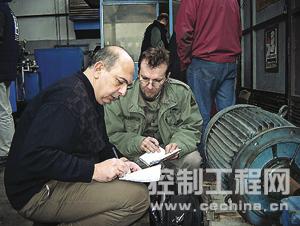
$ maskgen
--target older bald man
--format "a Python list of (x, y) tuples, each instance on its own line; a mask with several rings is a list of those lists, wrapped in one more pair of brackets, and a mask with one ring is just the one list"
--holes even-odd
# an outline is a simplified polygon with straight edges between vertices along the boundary
[(14, 208), (23, 216), (38, 222), (58, 222), (64, 225), (128, 225), (136, 221), (144, 215), (149, 205), (149, 199), (147, 187), (141, 184), (120, 181), (115, 179), (129, 171), (140, 170), (136, 164), (125, 159), (112, 158), (101, 162), (103, 152), (111, 148), (106, 133), (103, 110), (103, 105), (112, 102), (117, 98), (126, 94), (127, 86), (132, 83), (134, 67), (133, 61), (126, 51), (119, 47), (113, 46), (98, 50), (93, 56), (86, 70), (59, 82), (43, 92), (32, 101), (23, 114), (16, 131), (9, 155), (5, 172), (5, 185), (8, 198)]

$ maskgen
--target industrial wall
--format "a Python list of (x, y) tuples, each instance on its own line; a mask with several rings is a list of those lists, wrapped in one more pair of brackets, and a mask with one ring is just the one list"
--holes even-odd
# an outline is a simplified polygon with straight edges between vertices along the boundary
[(241, 0), (241, 14), (243, 30), (242, 45), (241, 68), (241, 74), (238, 86), (239, 90), (248, 91), (252, 94), (245, 96), (250, 97), (249, 103), (260, 106), (269, 111), (277, 112), (282, 105), (288, 105), (289, 109), (288, 119), (297, 125), (300, 125), (300, 108), (298, 107), (300, 102), (300, 82), (299, 75), (300, 71), (299, 64), (299, 31), (300, 1), (294, 0), (259, 0), (255, 1), (247, 0)]
[(26, 40), (27, 42), (26, 48), (32, 53), (34, 49), (41, 48), (52, 48), (56, 46), (68, 45), (74, 45), (82, 47), (84, 51), (92, 49), (101, 42), (99, 38), (89, 39), (82, 39), (76, 40), (73, 21), (69, 20), (69, 0), (43, 0), (39, 1), (33, 0), (14, 0), (9, 4), (18, 19), (20, 34), (20, 40)]

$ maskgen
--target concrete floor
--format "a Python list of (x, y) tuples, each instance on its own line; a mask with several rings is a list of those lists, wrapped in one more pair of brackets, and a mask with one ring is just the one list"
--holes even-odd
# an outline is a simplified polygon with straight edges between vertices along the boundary
[(18, 214), (10, 205), (5, 193), (4, 182), (3, 183), (4, 175), (4, 168), (0, 166), (0, 226), (32, 226), (33, 223), (32, 222), (25, 219)]

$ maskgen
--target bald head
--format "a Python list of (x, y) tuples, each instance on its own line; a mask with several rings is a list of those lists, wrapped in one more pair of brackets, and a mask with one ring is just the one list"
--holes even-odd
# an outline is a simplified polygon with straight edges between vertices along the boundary
[(134, 64), (132, 59), (128, 53), (127, 54), (126, 50), (121, 47), (117, 46), (107, 46), (94, 52), (88, 64), (88, 67), (90, 67), (97, 63), (97, 62), (101, 61), (104, 65), (107, 71), (110, 71), (113, 66), (119, 61), (122, 61), (120, 62), (125, 63)]

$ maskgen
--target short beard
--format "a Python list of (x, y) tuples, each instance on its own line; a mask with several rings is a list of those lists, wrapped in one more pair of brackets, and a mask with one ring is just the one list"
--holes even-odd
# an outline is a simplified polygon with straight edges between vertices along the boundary
[(160, 90), (160, 92), (156, 95), (153, 97), (147, 97), (144, 92), (143, 92), (141, 88), (140, 89), (141, 95), (143, 98), (145, 100), (149, 102), (155, 101), (160, 95), (162, 92), (162, 90)]

